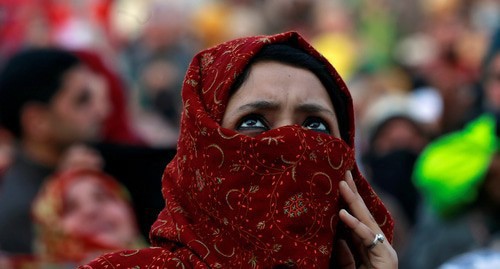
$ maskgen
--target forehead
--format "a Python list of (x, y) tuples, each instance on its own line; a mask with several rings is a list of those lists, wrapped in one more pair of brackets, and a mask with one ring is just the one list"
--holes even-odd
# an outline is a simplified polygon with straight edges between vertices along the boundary
[(182, 122), (192, 122), (188, 117), (191, 114), (198, 114), (196, 122), (200, 122), (205, 119), (216, 124), (220, 123), (226, 111), (229, 99), (231, 98), (236, 80), (245, 70), (255, 56), (267, 45), (285, 43), (301, 49), (322, 63), (331, 79), (333, 94), (331, 98), (339, 115), (343, 133), (342, 137), (351, 145), (353, 145), (354, 125), (354, 117), (351, 97), (344, 82), (330, 63), (305, 40), (294, 31), (272, 36), (256, 36), (234, 40), (199, 52), (193, 59), (189, 67), (184, 80), (182, 92), (183, 112)]
[(63, 96), (70, 95), (77, 93), (82, 90), (88, 84), (91, 73), (89, 69), (84, 66), (80, 65), (71, 68), (66, 71), (61, 80), (60, 88), (57, 95)]
[(75, 111), (81, 108), (78, 105), (79, 101), (85, 96), (92, 94), (91, 87), (92, 87), (91, 83), (94, 81), (94, 77), (89, 69), (84, 66), (78, 66), (70, 69), (66, 72), (62, 78), (59, 89), (52, 99), (51, 102), (52, 106), (57, 110), (59, 109), (63, 109), (66, 111)]
[(66, 187), (65, 190), (70, 193), (72, 192), (79, 193), (83, 193), (85, 189), (85, 191), (103, 188), (103, 184), (101, 183), (97, 177), (90, 175), (79, 175), (74, 177)]
[(323, 102), (331, 102), (327, 91), (315, 74), (307, 69), (286, 64), (275, 61), (261, 61), (253, 64), (250, 68), (248, 76), (242, 84), (230, 98), (230, 103), (234, 98), (241, 99), (275, 99), (283, 96), (290, 97), (295, 97), (301, 99), (319, 99)]

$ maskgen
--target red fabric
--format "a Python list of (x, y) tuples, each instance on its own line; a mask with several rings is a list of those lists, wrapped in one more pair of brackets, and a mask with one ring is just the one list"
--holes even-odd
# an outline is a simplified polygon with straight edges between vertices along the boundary
[(6, 57), (6, 58), (18, 50), (22, 45), (25, 40), (25, 36), (29, 26), (29, 18), (36, 18), (41, 15), (40, 12), (40, 4), (38, 1), (28, 0), (0, 0), (0, 56)]
[[(53, 39), (56, 32), (69, 21), (77, 16), (84, 16), (85, 19), (100, 27), (109, 37), (113, 34), (111, 30), (110, 18), (114, 2), (113, 0), (79, 1), (39, 0), (0, 0), (0, 52), (1, 56), (8, 56), (14, 53), (20, 49), (25, 45), (34, 45), (28, 43), (33, 41), (28, 38), (30, 29), (40, 24), (42, 28), (45, 26), (49, 28), (45, 34), (48, 35), (47, 42), (54, 43)], [(37, 39), (35, 43), (41, 41)]]
[(339, 195), (338, 184), (348, 169), (352, 169), (356, 184), (370, 210), (388, 238), (392, 240), (393, 221), (390, 215), (356, 167), (353, 150), (354, 129), (352, 101), (348, 105), (349, 119), (350, 135), (348, 143), (337, 138), (305, 129), (299, 126), (286, 126), (271, 130), (252, 138), (221, 127), (220, 123), (229, 97), (229, 90), (234, 81), (255, 54), (266, 44), (285, 42), (302, 48), (326, 64), (340, 89), (349, 97), (346, 86), (332, 66), (296, 33), (291, 32), (272, 36), (263, 36), (238, 39), (203, 51), (194, 58), (189, 68), (184, 82), (183, 93), (184, 108), (177, 154), (172, 162), (167, 165), (164, 173), (162, 191), (167, 205), (152, 227), (150, 235), (154, 248), (132, 252), (120, 252), (103, 256), (84, 268), (102, 268), (116, 264), (152, 268), (270, 268), (282, 265), (303, 268), (328, 268), (331, 254), (335, 251), (334, 242), (341, 232), (338, 213), (343, 204)]
[(37, 249), (38, 253), (37, 262), (42, 264), (45, 262), (81, 262), (96, 253), (104, 253), (117, 250), (123, 247), (133, 247), (138, 245), (134, 243), (141, 241), (139, 237), (128, 246), (119, 246), (107, 244), (87, 235), (77, 234), (70, 234), (64, 230), (62, 225), (65, 205), (65, 199), (68, 189), (75, 181), (87, 176), (92, 177), (101, 188), (105, 189), (107, 194), (114, 199), (123, 201), (130, 205), (130, 198), (128, 192), (112, 177), (99, 171), (89, 170), (70, 170), (56, 174), (45, 183), (33, 203), (32, 210), (32, 214), (37, 230)]
[[(110, 16), (112, 10), (113, 0), (108, 0), (86, 1), (78, 2), (54, 0), (38, 0), (40, 2), (43, 9), (52, 27), (59, 27), (67, 22), (74, 17), (83, 15), (87, 19), (96, 24), (101, 26), (103, 30), (109, 32)], [(36, 0), (31, 1), (36, 2)]]

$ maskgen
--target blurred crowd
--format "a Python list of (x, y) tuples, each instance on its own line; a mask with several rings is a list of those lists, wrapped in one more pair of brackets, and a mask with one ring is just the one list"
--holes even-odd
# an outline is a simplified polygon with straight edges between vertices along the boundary
[[(353, 96), (357, 121), (357, 156), (364, 174), (383, 198), (396, 220), (395, 246), (400, 258), (400, 268), (474, 268), (456, 266), (468, 257), (456, 257), (462, 254), (484, 257), (500, 256), (500, 165), (497, 122), (500, 117), (500, 2), (492, 0), (201, 0), (0, 0), (0, 70), (14, 61), (15, 67), (3, 72), (6, 76), (23, 70), (26, 75), (13, 82), (0, 78), (0, 85), (24, 85), (24, 80), (50, 84), (49, 77), (84, 89), (67, 97), (54, 95), (53, 100), (33, 99), (23, 115), (13, 107), (0, 87), (0, 114), (0, 263), (15, 267), (21, 259), (36, 264), (38, 257), (45, 257), (48, 262), (73, 265), (92, 258), (99, 251), (146, 245), (149, 226), (163, 206), (160, 183), (162, 170), (175, 152), (181, 108), (180, 92), (184, 74), (193, 56), (201, 49), (241, 36), (275, 33), (292, 30), (299, 31), (335, 66), (348, 85)], [(91, 211), (113, 201), (109, 215), (124, 219), (122, 233), (105, 233), (117, 223), (104, 219), (90, 231), (77, 226), (87, 218), (98, 219)], [(6, 220), (13, 214), (20, 214), (16, 208), (26, 208), (25, 217), (33, 221), (21, 235), (12, 230), (21, 229)], [(40, 101), (60, 109), (59, 119), (45, 119)], [(47, 59), (55, 54), (68, 66), (67, 70), (50, 71), (55, 68)], [(72, 191), (73, 177), (95, 179), (79, 182), (82, 192)], [(17, 180), (15, 184), (9, 181), (24, 176), (33, 178), (32, 182)], [(24, 201), (13, 199), (15, 195), (26, 196)], [(28, 246), (16, 243), (34, 242)], [(11, 60), (24, 51), (24, 56)], [(57, 53), (70, 53), (74, 58)], [(110, 188), (95, 188), (99, 184)]]

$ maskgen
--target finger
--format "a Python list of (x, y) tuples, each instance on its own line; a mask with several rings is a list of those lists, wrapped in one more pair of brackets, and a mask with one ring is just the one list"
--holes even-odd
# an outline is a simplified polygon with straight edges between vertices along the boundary
[(337, 252), (335, 253), (336, 257), (336, 262), (339, 267), (339, 268), (346, 269), (355, 269), (356, 264), (355, 263), (354, 257), (347, 244), (345, 240), (339, 240), (337, 243)]
[(341, 181), (339, 184), (340, 193), (344, 199), (353, 215), (361, 221), (367, 225), (377, 233), (381, 232), (381, 230), (377, 223), (369, 211), (361, 196), (353, 191), (350, 187), (346, 181)]
[(362, 238), (353, 231), (351, 229), (351, 237), (352, 245), (351, 247), (355, 248), (356, 253), (361, 260), (363, 265), (364, 264), (370, 264), (369, 255), (366, 248)]
[(341, 221), (345, 223), (351, 230), (353, 232), (352, 237), (353, 243), (356, 247), (357, 253), (361, 259), (362, 263), (366, 265), (371, 265), (368, 252), (366, 247), (367, 245), (367, 238), (371, 238), (370, 234), (372, 234), (371, 230), (357, 219), (351, 215), (344, 209), (339, 212)]
[(370, 228), (353, 216), (348, 212), (344, 209), (342, 209), (339, 214), (340, 218), (358, 237), (362, 239), (363, 245), (368, 246), (370, 245), (375, 235)]
[(357, 187), (354, 181), (352, 174), (350, 170), (348, 170), (345, 175), (345, 180), (353, 192), (357, 194), (358, 192)]
[[(382, 242), (377, 241), (375, 247), (371, 247), (374, 241), (376, 233), (372, 231), (373, 230), (356, 218), (344, 209), (342, 209), (339, 214), (340, 218), (354, 233), (356, 235), (361, 239), (362, 243), (365, 248), (369, 248), (368, 250), (375, 252), (373, 253), (381, 254), (387, 248), (377, 247), (380, 245), (387, 244), (387, 241), (385, 240)], [(385, 234), (384, 237), (385, 239)]]

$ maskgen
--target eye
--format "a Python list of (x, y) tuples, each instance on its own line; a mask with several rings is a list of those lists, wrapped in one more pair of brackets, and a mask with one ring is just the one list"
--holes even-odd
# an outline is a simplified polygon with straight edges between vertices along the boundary
[(323, 120), (319, 118), (315, 117), (310, 117), (305, 120), (303, 124), (304, 127), (317, 132), (323, 132), (321, 133), (331, 134), (330, 128), (329, 127), (327, 123)]
[(77, 202), (72, 199), (68, 199), (67, 201), (64, 201), (63, 205), (62, 214), (63, 216), (67, 216), (72, 214), (79, 210), (79, 206), (78, 202)]
[(269, 128), (262, 116), (254, 114), (252, 114), (246, 116), (242, 118), (238, 124), (235, 129), (238, 131), (243, 132), (261, 132), (269, 130)]
[(86, 105), (90, 103), (92, 97), (89, 89), (86, 88), (83, 90), (78, 94), (74, 100), (75, 106), (81, 107)]

